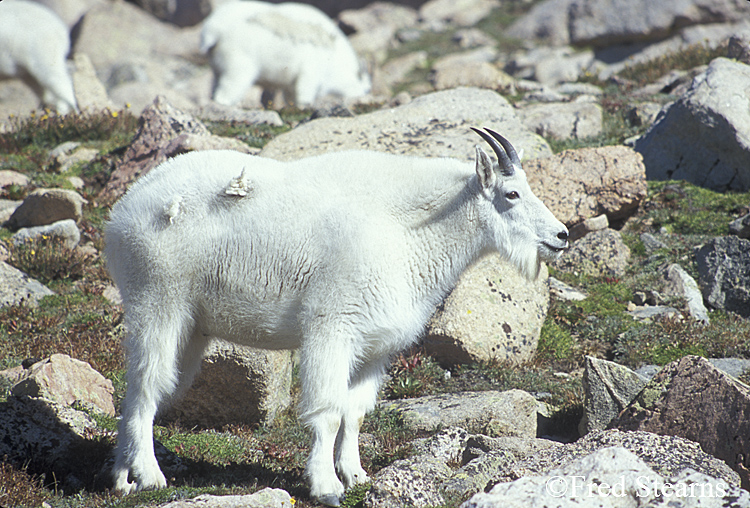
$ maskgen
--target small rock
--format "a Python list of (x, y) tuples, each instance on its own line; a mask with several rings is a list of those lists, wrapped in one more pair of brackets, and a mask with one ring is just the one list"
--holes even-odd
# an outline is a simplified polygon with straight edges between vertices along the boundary
[(25, 175), (21, 173), (15, 171), (9, 170), (0, 170), (0, 189), (13, 185), (21, 187), (27, 186), (29, 182), (29, 178)]
[(18, 245), (24, 242), (32, 240), (38, 240), (44, 238), (50, 238), (59, 239), (67, 249), (73, 249), (78, 245), (81, 237), (78, 227), (73, 219), (65, 219), (48, 225), (25, 228), (20, 228), (11, 238), (14, 244)]
[(575, 242), (561, 258), (550, 265), (556, 268), (568, 272), (580, 272), (596, 276), (620, 277), (625, 273), (630, 257), (630, 249), (623, 243), (620, 232), (610, 229), (593, 232)]
[(569, 237), (570, 241), (575, 241), (594, 231), (600, 231), (609, 228), (609, 221), (606, 215), (604, 214), (598, 216), (585, 219), (585, 220), (569, 228)]
[(733, 221), (729, 225), (729, 233), (738, 236), (739, 238), (750, 239), (750, 214), (747, 214)]
[(8, 226), (12, 229), (45, 225), (67, 219), (71, 219), (77, 222), (82, 218), (82, 206), (88, 202), (81, 196), (77, 192), (63, 189), (37, 189), (27, 196), (11, 216), (8, 221)]
[(680, 318), (681, 314), (678, 309), (672, 307), (659, 305), (651, 306), (647, 305), (645, 306), (637, 306), (627, 311), (629, 315), (638, 320), (648, 320), (668, 318)]
[(549, 277), (550, 289), (550, 293), (559, 299), (570, 301), (580, 301), (587, 298), (586, 294), (564, 283), (553, 277)]
[(25, 305), (36, 306), (38, 300), (44, 296), (53, 295), (54, 293), (44, 285), (20, 271), (4, 262), (0, 262), (0, 306), (18, 305), (23, 304)]
[(640, 239), (644, 245), (646, 251), (650, 253), (660, 249), (666, 249), (667, 245), (653, 235), (645, 232), (640, 235)]
[(678, 264), (672, 264), (667, 267), (666, 277), (677, 295), (685, 299), (687, 304), (689, 313), (693, 318), (706, 324), (709, 324), (709, 319), (708, 312), (703, 303), (703, 296), (695, 280)]
[(73, 358), (64, 354), (54, 354), (47, 359), (36, 363), (24, 372), (25, 377), (11, 388), (11, 395), (19, 397), (24, 396), (36, 398), (42, 398), (66, 405), (71, 405), (76, 402), (89, 405), (106, 414), (112, 416), (116, 415), (112, 397), (114, 390), (112, 382), (93, 369), (88, 363)]

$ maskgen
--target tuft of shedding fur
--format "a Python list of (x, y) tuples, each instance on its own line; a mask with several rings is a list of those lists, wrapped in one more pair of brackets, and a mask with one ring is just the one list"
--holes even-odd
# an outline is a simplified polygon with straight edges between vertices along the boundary
[(109, 269), (122, 294), (128, 335), (125, 344), (129, 365), (113, 476), (116, 490), (127, 492), (167, 485), (154, 456), (152, 426), (155, 411), (192, 382), (210, 336), (266, 349), (301, 348), (301, 418), (311, 429), (313, 438), (306, 470), (312, 498), (336, 507), (347, 487), (369, 480), (359, 461), (358, 435), (363, 416), (374, 407), (379, 388), (391, 358), (419, 338), (432, 312), (456, 283), (462, 272), (484, 255), (497, 251), (529, 278), (537, 277), (540, 261), (554, 259), (567, 245), (567, 230), (531, 191), (520, 166), (499, 168), (479, 146), (475, 166), (451, 159), (428, 159), (362, 151), (330, 153), (286, 163), (228, 151), (193, 152), (171, 159), (138, 180), (113, 208), (106, 230), (106, 256)]

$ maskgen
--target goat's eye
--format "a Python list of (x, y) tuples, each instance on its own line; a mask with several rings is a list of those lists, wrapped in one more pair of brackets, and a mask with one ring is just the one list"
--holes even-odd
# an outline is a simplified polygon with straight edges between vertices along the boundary
[(520, 196), (519, 195), (517, 191), (511, 191), (505, 194), (506, 198), (512, 200), (519, 199)]

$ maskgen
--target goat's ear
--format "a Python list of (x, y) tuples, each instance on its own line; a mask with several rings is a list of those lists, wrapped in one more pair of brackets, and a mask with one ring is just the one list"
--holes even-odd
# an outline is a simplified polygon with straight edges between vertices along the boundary
[(491, 189), (496, 183), (497, 178), (492, 161), (486, 152), (482, 148), (477, 145), (476, 148), (476, 171), (481, 185), (483, 189)]

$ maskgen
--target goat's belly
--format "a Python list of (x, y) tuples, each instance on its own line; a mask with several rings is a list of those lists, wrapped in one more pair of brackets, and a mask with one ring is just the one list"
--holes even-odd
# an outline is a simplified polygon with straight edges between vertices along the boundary
[(198, 327), (204, 335), (252, 347), (276, 350), (299, 348), (301, 333), (296, 319), (297, 305), (293, 300), (282, 301), (278, 300), (273, 301), (254, 299), (248, 299), (246, 295), (225, 295), (224, 297), (204, 302)]

